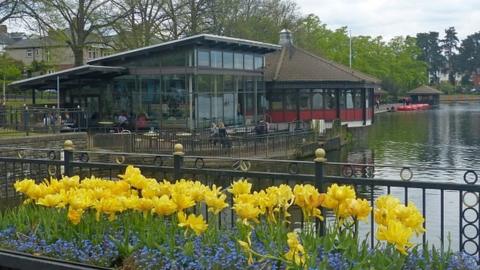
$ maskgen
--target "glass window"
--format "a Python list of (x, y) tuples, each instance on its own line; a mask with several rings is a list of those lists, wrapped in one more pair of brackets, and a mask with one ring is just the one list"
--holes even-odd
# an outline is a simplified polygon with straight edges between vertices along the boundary
[(163, 118), (167, 120), (184, 121), (188, 116), (188, 92), (185, 86), (185, 75), (168, 75), (163, 77), (165, 85), (165, 91), (162, 96), (162, 110)]
[(357, 108), (362, 108), (362, 99), (361, 90), (359, 89), (355, 90), (354, 91), (354, 107)]
[(229, 69), (233, 69), (233, 52), (223, 52), (223, 68)]
[(263, 60), (264, 60), (262, 56), (255, 56), (254, 61), (255, 59), (255, 70), (259, 70), (263, 69), (264, 65)]
[(370, 89), (365, 89), (366, 96), (365, 99), (365, 106), (366, 108), (370, 108), (370, 99), (372, 98), (371, 93), (374, 90)]
[(311, 101), (310, 90), (308, 89), (302, 89), (301, 91), (300, 89), (299, 101), (301, 110), (310, 110), (311, 108)]
[(244, 63), (243, 54), (241, 53), (234, 53), (234, 68), (237, 69), (243, 69), (244, 67)]
[(213, 93), (212, 85), (211, 80), (211, 76), (209, 75), (198, 75), (197, 78), (197, 92), (202, 93)]
[(312, 108), (315, 109), (322, 109), (324, 108), (323, 101), (323, 92), (325, 92), (321, 89), (314, 89), (313, 92), (313, 96), (312, 98), (313, 104)]
[(159, 85), (159, 80), (153, 79), (143, 79), (141, 82), (142, 103), (146, 104), (150, 104), (159, 103), (160, 92)]
[(348, 109), (352, 109), (354, 107), (353, 98), (352, 90), (346, 90), (346, 108)]
[(278, 93), (273, 94), (269, 95), (269, 99), (270, 105), (271, 110), (279, 110), (279, 111), (283, 110), (283, 95)]
[(220, 51), (212, 50), (210, 53), (210, 57), (211, 67), (218, 68), (222, 68), (222, 52)]
[(198, 50), (198, 66), (202, 66), (206, 67), (210, 66), (210, 52), (207, 50)]
[[(231, 75), (224, 75), (223, 80), (223, 89), (224, 93), (223, 104), (224, 110), (224, 122), (229, 125), (231, 124), (235, 124), (235, 116), (236, 108), (234, 90), (234, 77)], [(232, 56), (233, 58), (233, 53)]]
[(161, 60), (162, 66), (185, 66), (186, 60), (186, 58), (185, 51), (181, 50), (179, 51), (173, 51), (170, 53), (169, 53), (162, 55)]
[(33, 55), (33, 49), (27, 49), (26, 52), (26, 56), (28, 57), (32, 57)]
[(300, 109), (303, 110), (310, 110), (311, 97), (310, 96), (310, 89), (304, 89), (300, 90)]
[(246, 70), (253, 70), (254, 66), (254, 64), (253, 55), (249, 54), (245, 54), (244, 57), (244, 66)]
[(209, 124), (209, 120), (211, 119), (210, 115), (211, 103), (211, 95), (209, 94), (198, 94), (196, 102), (198, 113), (198, 119), (202, 124), (203, 122), (203, 126), (208, 126)]
[(347, 108), (346, 107), (346, 94), (344, 90), (340, 90), (338, 91), (339, 99), (339, 105), (341, 109)]
[(286, 95), (285, 104), (286, 110), (296, 110), (296, 104), (297, 94), (294, 92), (288, 92)]
[(324, 95), (325, 101), (325, 105), (326, 109), (336, 109), (336, 101), (335, 90), (326, 90), (325, 93), (325, 97)]

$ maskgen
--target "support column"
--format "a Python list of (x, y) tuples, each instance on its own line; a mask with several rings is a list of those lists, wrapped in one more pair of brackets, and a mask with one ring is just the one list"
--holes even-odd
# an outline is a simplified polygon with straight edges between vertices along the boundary
[(366, 91), (370, 91), (368, 89), (364, 88), (361, 89), (362, 108), (362, 115), (363, 123), (364, 127), (366, 125), (367, 117), (366, 98)]
[(32, 104), (35, 105), (36, 103), (36, 92), (35, 91), (37, 90), (33, 89), (32, 90)]

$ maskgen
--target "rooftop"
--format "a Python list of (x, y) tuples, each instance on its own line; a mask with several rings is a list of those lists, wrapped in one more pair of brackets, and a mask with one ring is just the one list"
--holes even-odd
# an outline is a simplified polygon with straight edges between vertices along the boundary
[(282, 50), (266, 55), (266, 61), (265, 76), (267, 81), (317, 81), (326, 82), (330, 81), (357, 82), (362, 82), (378, 84), (380, 80), (374, 77), (349, 68), (345, 66), (326, 59), (308, 52), (293, 45), (283, 46)]
[(227, 46), (233, 49), (256, 51), (260, 53), (266, 53), (275, 51), (280, 49), (282, 46), (266, 43), (236, 38), (220, 36), (208, 34), (201, 34), (179, 39), (165, 42), (145, 47), (127, 51), (95, 59), (88, 62), (88, 64), (100, 64), (105, 62), (141, 55), (153, 51), (159, 51), (169, 49), (180, 46), (193, 44), (196, 45)]
[(432, 87), (426, 85), (422, 85), (422, 86), (416, 88), (408, 92), (408, 94), (413, 95), (411, 94), (418, 95), (422, 95), (439, 94), (443, 94), (442, 92)]
[(128, 70), (123, 67), (95, 66), (93, 65), (84, 65), (82, 66), (76, 67), (69, 69), (64, 70), (57, 72), (34, 77), (26, 79), (13, 82), (9, 84), (9, 86), (18, 88), (23, 89), (29, 89), (33, 88), (42, 89), (52, 89), (56, 88), (57, 84), (57, 79), (60, 80), (61, 87), (65, 86), (66, 83), (73, 82), (73, 84), (77, 84), (79, 79), (97, 79), (103, 76), (111, 76), (120, 75), (126, 72)]

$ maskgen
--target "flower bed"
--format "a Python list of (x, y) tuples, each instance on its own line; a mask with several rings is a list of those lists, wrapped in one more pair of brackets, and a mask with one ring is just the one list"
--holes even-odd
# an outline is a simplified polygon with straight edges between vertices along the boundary
[[(365, 199), (357, 198), (354, 189), (348, 186), (331, 185), (325, 193), (319, 193), (312, 185), (297, 185), (292, 188), (286, 185), (274, 186), (253, 193), (251, 184), (245, 180), (236, 181), (226, 189), (215, 186), (206, 186), (197, 181), (180, 180), (174, 183), (147, 178), (142, 175), (139, 169), (129, 166), (118, 182), (93, 178), (65, 177), (59, 180), (53, 179), (40, 184), (28, 179), (14, 183), (16, 190), (28, 197), (24, 205), (3, 212), (0, 221), (0, 247), (41, 256), (53, 257), (100, 266), (130, 269), (384, 269), (478, 269), (475, 259), (462, 253), (442, 252), (414, 245), (410, 240), (414, 234), (420, 235), (424, 232), (422, 215), (413, 204), (405, 206), (392, 196), (381, 196), (376, 200), (374, 210)], [(378, 244), (373, 248), (357, 235), (355, 223), (367, 219), (371, 211), (375, 211)], [(326, 214), (320, 211), (321, 207), (333, 212), (336, 221), (328, 227), (325, 236), (320, 237), (313, 225)], [(301, 208), (305, 226), (295, 230), (290, 216), (293, 207)], [(220, 226), (219, 213), (233, 210), (238, 220), (231, 226)], [(228, 196), (233, 196), (230, 206)]]

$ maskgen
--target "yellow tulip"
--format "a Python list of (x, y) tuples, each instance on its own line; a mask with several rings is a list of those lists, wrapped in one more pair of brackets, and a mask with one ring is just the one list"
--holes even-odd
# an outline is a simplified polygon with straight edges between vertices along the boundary
[(366, 199), (350, 199), (346, 201), (346, 204), (348, 208), (348, 212), (351, 216), (356, 218), (359, 220), (364, 220), (368, 217), (371, 212), (372, 208), (369, 203)]
[(304, 249), (305, 248), (301, 245), (297, 235), (295, 232), (291, 232), (287, 234), (287, 243), (289, 247), (289, 250), (284, 256), (287, 260), (292, 262), (296, 264), (297, 265), (302, 265), (305, 263), (306, 255)]
[(174, 193), (172, 194), (172, 198), (173, 202), (177, 205), (177, 211), (180, 212), (195, 205), (195, 201), (188, 195), (187, 195), (180, 193)]
[(248, 224), (249, 219), (258, 223), (259, 222), (258, 217), (259, 216), (261, 212), (260, 208), (257, 207), (250, 203), (237, 203), (231, 208), (234, 209), (237, 216), (246, 224)]
[(227, 190), (235, 196), (237, 196), (241, 194), (247, 194), (251, 192), (252, 184), (250, 183), (245, 179), (240, 179), (240, 180), (233, 182), (230, 189)]
[(40, 205), (47, 207), (57, 207), (61, 208), (65, 207), (66, 203), (66, 198), (65, 193), (59, 193), (57, 194), (49, 194), (42, 198), (38, 199), (37, 204)]
[(190, 214), (187, 218), (186, 216), (183, 212), (179, 212), (178, 214), (178, 218), (179, 222), (178, 226), (186, 229), (190, 229), (194, 231), (197, 236), (201, 235), (204, 231), (205, 232), (208, 226), (204, 220), (202, 215), (197, 216), (193, 214)]
[(228, 203), (225, 202), (226, 198), (226, 195), (224, 194), (217, 195), (215, 192), (209, 192), (204, 195), (205, 203), (208, 207), (208, 210), (216, 215), (217, 214), (225, 208), (228, 207)]
[(25, 194), (32, 186), (36, 185), (34, 180), (30, 179), (25, 179), (21, 181), (16, 181), (14, 185), (16, 191)]
[(316, 217), (320, 219), (324, 219), (321, 215), (320, 209), (318, 209), (325, 197), (321, 195), (316, 188), (311, 185), (307, 184), (308, 185), (296, 185), (293, 190), (295, 198), (294, 203), (300, 207), (306, 219), (307, 218), (312, 217)]
[(177, 210), (177, 205), (166, 195), (164, 195), (159, 198), (154, 198), (153, 201), (153, 207), (154, 207), (152, 211), (159, 215), (163, 216), (167, 216), (172, 214), (176, 212)]
[(79, 224), (79, 223), (84, 212), (84, 210), (82, 209), (75, 209), (70, 207), (67, 214), (68, 219), (75, 225)]
[(412, 229), (405, 226), (400, 222), (396, 220), (389, 220), (387, 226), (380, 225), (377, 231), (377, 236), (376, 236), (378, 240), (384, 240), (394, 245), (399, 252), (407, 256), (407, 249), (413, 246), (413, 244), (409, 242), (413, 232)]
[(247, 236), (247, 237), (246, 241), (244, 241), (238, 240), (238, 242), (243, 251), (248, 255), (248, 259), (247, 261), (248, 265), (249, 265), (253, 264), (254, 260), (253, 259), (253, 252), (251, 246), (251, 232), (249, 232)]

